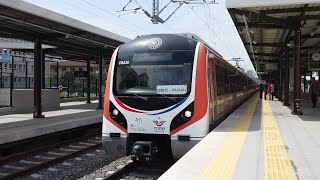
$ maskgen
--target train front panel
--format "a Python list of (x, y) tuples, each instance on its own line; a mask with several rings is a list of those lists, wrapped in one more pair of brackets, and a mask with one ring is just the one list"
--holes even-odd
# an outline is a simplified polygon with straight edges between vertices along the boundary
[(132, 154), (139, 158), (144, 158), (148, 160), (154, 157), (159, 157), (173, 154), (173, 157), (178, 158), (186, 152), (192, 146), (208, 133), (208, 122), (198, 121), (206, 117), (207, 105), (208, 104), (206, 95), (207, 89), (205, 76), (206, 72), (205, 63), (198, 63), (198, 57), (205, 58), (207, 50), (203, 45), (191, 39), (178, 35), (151, 35), (140, 37), (118, 48), (114, 53), (109, 67), (105, 98), (105, 104), (103, 124), (103, 141), (104, 147), (108, 153), (121, 156)]

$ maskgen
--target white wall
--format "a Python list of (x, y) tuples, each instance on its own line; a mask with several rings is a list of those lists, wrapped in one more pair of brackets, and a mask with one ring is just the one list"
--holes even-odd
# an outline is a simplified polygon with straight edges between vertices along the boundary
[[(14, 89), (13, 92), (12, 102), (12, 106), (15, 111), (15, 113), (32, 113), (34, 108), (34, 101), (33, 97), (34, 97), (33, 89)], [(60, 101), (59, 90), (57, 89), (44, 89), (46, 90), (42, 90), (42, 109), (43, 111), (50, 110), (56, 110), (60, 109)]]
[(8, 88), (0, 88), (0, 106), (10, 106), (10, 89)]

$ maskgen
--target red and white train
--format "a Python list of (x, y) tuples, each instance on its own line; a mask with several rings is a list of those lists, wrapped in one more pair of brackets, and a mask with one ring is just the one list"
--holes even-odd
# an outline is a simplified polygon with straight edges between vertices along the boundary
[(251, 79), (227, 62), (215, 51), (199, 38), (191, 34), (157, 34), (141, 36), (122, 45), (115, 50), (110, 63), (107, 80), (105, 93), (102, 137), (104, 149), (107, 153), (120, 156), (131, 155), (136, 159), (143, 160), (149, 160), (163, 158), (171, 158), (178, 159), (206, 136), (214, 125), (218, 124), (232, 111), (254, 93), (256, 85)]

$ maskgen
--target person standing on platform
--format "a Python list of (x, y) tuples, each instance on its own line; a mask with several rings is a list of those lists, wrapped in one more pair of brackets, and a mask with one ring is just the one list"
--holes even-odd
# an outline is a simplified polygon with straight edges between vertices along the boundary
[(267, 82), (265, 82), (264, 87), (264, 99), (267, 100), (266, 98), (267, 96), (267, 92), (268, 86)]
[(317, 82), (316, 82), (314, 77), (312, 77), (310, 84), (309, 92), (311, 96), (312, 104), (313, 104), (312, 108), (316, 108), (317, 96), (318, 98), (319, 92), (319, 86)]
[(267, 92), (269, 96), (269, 100), (271, 100), (271, 83), (268, 83), (267, 86)]
[(272, 100), (274, 100), (274, 85), (272, 81), (270, 85), (271, 87), (271, 92)]
[(263, 90), (263, 86), (262, 82), (260, 82), (259, 87), (260, 95), (260, 99), (262, 99)]

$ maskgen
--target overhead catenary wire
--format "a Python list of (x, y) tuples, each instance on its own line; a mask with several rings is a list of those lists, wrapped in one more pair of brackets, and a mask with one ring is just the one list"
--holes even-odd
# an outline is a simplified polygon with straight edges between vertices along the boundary
[[(103, 17), (103, 15), (94, 13), (90, 11), (75, 5), (65, 0), (62, 0), (64, 3), (75, 8), (81, 10), (79, 11), (83, 11), (94, 16), (101, 18)], [(108, 24), (109, 26), (113, 24), (117, 24), (118, 25), (125, 30), (123, 31), (125, 32), (129, 32), (135, 34), (140, 34), (142, 33), (135, 30), (130, 29), (130, 28), (123, 25), (115, 22), (114, 21)]]
[(134, 26), (137, 28), (138, 28), (146, 32), (150, 33), (150, 31), (145, 29), (146, 28), (144, 28), (129, 21), (118, 16), (107, 10), (95, 5), (95, 4), (92, 3), (87, 1), (88, 0), (80, 0), (84, 2), (85, 2), (85, 3), (90, 5), (104, 12), (117, 18), (120, 19), (125, 22)]
[[(169, 31), (174, 32), (171, 28), (164, 23), (161, 24), (166, 27)], [(144, 9), (141, 4), (136, 1), (138, 0), (134, 0), (134, 2), (135, 2), (137, 6), (142, 7), (140, 8)], [(152, 8), (151, 7), (146, 0), (145, 1), (148, 5), (150, 8), (151, 10)], [(167, 5), (172, 1), (170, 0), (169, 1), (169, 2), (163, 9), (167, 7)], [(160, 12), (161, 14), (161, 11)]]

